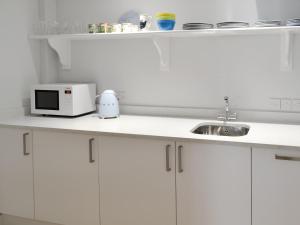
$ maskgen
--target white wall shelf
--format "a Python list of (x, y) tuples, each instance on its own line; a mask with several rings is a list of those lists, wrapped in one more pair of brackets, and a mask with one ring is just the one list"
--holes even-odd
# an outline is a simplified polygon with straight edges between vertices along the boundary
[(212, 29), (192, 31), (175, 30), (173, 31), (153, 31), (147, 32), (125, 33), (87, 34), (71, 34), (49, 35), (32, 35), (28, 38), (35, 40), (48, 40), (49, 45), (57, 52), (63, 69), (71, 69), (71, 41), (94, 40), (121, 39), (139, 39), (141, 38), (152, 39), (160, 57), (160, 65), (162, 71), (169, 71), (170, 67), (170, 38), (176, 38), (211, 37), (254, 35), (282, 35), (281, 52), (281, 71), (291, 71), (293, 66), (293, 36), (300, 33), (300, 27), (285, 26), (283, 27), (252, 27), (246, 28), (224, 29)]

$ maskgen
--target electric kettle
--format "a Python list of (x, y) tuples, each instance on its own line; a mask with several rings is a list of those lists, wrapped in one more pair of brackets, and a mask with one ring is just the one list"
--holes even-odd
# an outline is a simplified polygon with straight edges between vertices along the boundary
[[(99, 103), (98, 106), (97, 112), (100, 118), (105, 119), (117, 118), (120, 114), (119, 109), (119, 101), (116, 93), (112, 90), (105, 90), (102, 94), (97, 96), (96, 99), (97, 100), (98, 99), (97, 103)], [(99, 100), (100, 97), (100, 102)]]

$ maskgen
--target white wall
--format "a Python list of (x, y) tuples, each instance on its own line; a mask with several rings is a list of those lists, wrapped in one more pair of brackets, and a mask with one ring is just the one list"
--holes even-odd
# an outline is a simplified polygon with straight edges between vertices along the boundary
[(0, 221), (0, 225), (54, 225), (55, 224), (50, 223), (35, 221), (30, 220), (16, 217), (5, 215), (3, 215), (2, 218), (2, 224), (1, 223), (1, 218)]
[[(183, 22), (199, 20), (203, 21), (212, 22), (234, 19), (250, 20), (251, 21), (256, 19), (256, 4), (255, 0), (242, 1), (236, 0), (216, 0), (212, 1), (204, 0), (166, 0), (162, 1), (158, 0), (149, 1), (131, 0), (87, 0), (83, 1), (79, 0), (65, 0), (61, 1), (58, 1), (57, 14), (59, 20), (74, 21), (81, 19), (92, 22), (103, 21), (117, 21), (120, 15), (127, 11), (132, 10), (153, 15), (157, 12), (166, 11), (170, 11), (177, 14), (178, 26)], [(233, 5), (239, 10), (232, 10)], [(72, 10), (70, 10), (70, 5), (72, 5)]]
[[(39, 0), (0, 0), (0, 115), (14, 115), (24, 113), (24, 107), (28, 108), (29, 89), (31, 85), (39, 81), (40, 67), (40, 47), (38, 42), (34, 41), (29, 41), (28, 34), (32, 32), (33, 24), (39, 19)], [(24, 220), (16, 219), (4, 215), (0, 215), (0, 225), (25, 225)]]
[[(197, 116), (214, 117), (223, 105), (223, 96), (230, 96), (233, 108), (241, 113), (242, 119), (249, 120), (264, 120), (288, 122), (295, 121), (300, 122), (300, 114), (288, 110), (284, 113), (272, 103), (271, 97), (296, 99), (300, 98), (300, 91), (298, 87), (300, 82), (300, 39), (298, 35), (295, 39), (294, 52), (294, 69), (290, 72), (281, 72), (280, 67), (281, 36), (272, 36), (213, 37), (185, 39), (172, 39), (172, 65), (169, 73), (159, 71), (159, 59), (151, 40), (129, 40), (81, 41), (73, 42), (72, 49), (72, 71), (61, 71), (59, 80), (63, 82), (82, 81), (97, 82), (99, 91), (110, 88), (121, 92), (122, 111), (128, 113), (156, 114), (186, 116)], [(285, 20), (289, 18), (294, 18), (300, 15), (300, 0), (275, 0), (271, 5), (269, 0), (249, 0), (245, 1), (231, 0), (217, 0), (213, 1), (201, 0), (195, 0), (181, 1), (177, 0), (155, 1), (128, 0), (124, 1), (114, 0), (59, 0), (57, 4), (57, 17), (58, 21), (96, 22), (107, 21), (113, 22), (118, 20), (119, 16), (126, 11), (133, 9), (139, 12), (154, 14), (158, 11), (171, 11), (177, 13), (177, 27), (180, 28), (183, 22), (210, 22), (214, 23), (226, 20), (244, 20), (252, 23), (259, 19), (278, 19)]]
[(65, 0), (59, 0), (57, 3), (57, 15), (59, 21), (84, 21), (88, 22), (111, 21), (109, 22), (117, 21), (120, 15), (129, 10), (135, 10), (141, 13), (147, 13), (153, 15), (157, 12), (164, 11), (168, 11), (175, 12), (177, 15), (178, 27), (181, 27), (182, 23), (189, 22), (209, 22), (214, 23), (229, 20), (242, 20), (252, 22), (256, 21), (258, 19), (285, 19), (299, 17), (300, 2), (297, 0), (240, 0), (166, 0), (163, 1), (159, 0), (146, 1), (148, 0)]
[(39, 66), (39, 56), (40, 52), (38, 43), (29, 41), (28, 34), (32, 28), (32, 24), (37, 21), (38, 15), (38, 0), (0, 0), (0, 112), (22, 111), (23, 105), (28, 105), (29, 91), (29, 87), (34, 83), (38, 82)]

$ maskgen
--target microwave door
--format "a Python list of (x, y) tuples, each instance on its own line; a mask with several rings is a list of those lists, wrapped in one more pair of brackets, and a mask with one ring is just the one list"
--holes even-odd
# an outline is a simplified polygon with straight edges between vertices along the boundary
[(58, 111), (60, 110), (59, 105), (59, 91), (55, 90), (35, 90), (35, 108), (41, 110), (54, 110)]

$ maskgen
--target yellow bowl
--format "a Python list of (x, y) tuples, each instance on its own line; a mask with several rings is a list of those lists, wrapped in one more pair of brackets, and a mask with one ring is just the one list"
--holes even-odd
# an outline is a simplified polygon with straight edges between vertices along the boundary
[(162, 20), (176, 20), (176, 14), (172, 13), (157, 13), (156, 16), (157, 19)]

